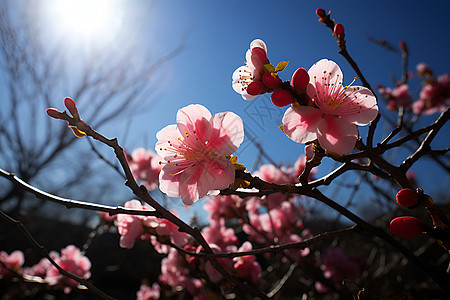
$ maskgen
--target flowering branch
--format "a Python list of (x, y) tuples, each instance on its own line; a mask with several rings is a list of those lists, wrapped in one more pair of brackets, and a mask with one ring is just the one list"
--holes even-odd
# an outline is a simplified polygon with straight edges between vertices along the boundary
[(199, 253), (188, 251), (182, 248), (172, 244), (172, 246), (176, 248), (185, 254), (196, 257), (202, 257), (229, 258), (240, 257), (250, 255), (255, 255), (269, 253), (278, 253), (284, 250), (291, 249), (304, 249), (318, 242), (334, 238), (353, 232), (357, 230), (357, 225), (354, 225), (343, 229), (327, 232), (322, 233), (315, 236), (311, 238), (306, 239), (302, 241), (277, 245), (271, 245), (267, 247), (246, 251), (231, 252), (221, 253), (213, 253), (213, 254), (201, 252)]
[(73, 274), (65, 270), (58, 265), (50, 256), (48, 252), (44, 246), (40, 245), (26, 228), (19, 220), (14, 219), (6, 214), (0, 210), (0, 217), (18, 227), (27, 238), (27, 239), (31, 241), (34, 246), (38, 249), (42, 256), (49, 260), (52, 265), (58, 269), (59, 273), (67, 277), (76, 281), (82, 285), (86, 286), (89, 290), (100, 297), (100, 298), (110, 300), (116, 299), (106, 294), (100, 290), (88, 281)]
[[(75, 103), (72, 99), (66, 98), (65, 102), (66, 106), (74, 117), (70, 117), (66, 112), (60, 112), (55, 109), (48, 109), (47, 112), (51, 117), (64, 120), (68, 122), (74, 133), (80, 132), (112, 148), (125, 174), (126, 180), (125, 185), (131, 189), (135, 195), (155, 209), (159, 217), (167, 220), (178, 226), (180, 231), (187, 233), (193, 237), (205, 250), (208, 253), (214, 253), (210, 246), (206, 241), (199, 230), (190, 226), (166, 209), (150, 196), (144, 185), (139, 186), (134, 177), (125, 156), (124, 150), (119, 144), (116, 138), (108, 139), (96, 131), (84, 121), (80, 119)], [(218, 271), (228, 280), (243, 290), (251, 293), (263, 299), (268, 298), (265, 294), (249, 285), (238, 280), (223, 268), (215, 258), (209, 259), (214, 268)]]

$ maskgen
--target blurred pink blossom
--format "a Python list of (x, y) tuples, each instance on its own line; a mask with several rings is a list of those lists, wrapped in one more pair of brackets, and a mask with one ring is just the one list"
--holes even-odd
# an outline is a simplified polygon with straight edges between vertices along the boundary
[(210, 191), (224, 189), (234, 182), (235, 172), (234, 166), (227, 157), (236, 151), (244, 139), (244, 130), (241, 118), (232, 112), (219, 113), (212, 116), (208, 109), (200, 105), (190, 105), (179, 110), (177, 114), (177, 124), (167, 126), (157, 133), (158, 141), (156, 145), (156, 150), (163, 159), (163, 166), (159, 178), (161, 191), (172, 197), (180, 196), (185, 205), (191, 205)]
[(0, 259), (1, 263), (0, 266), (0, 275), (3, 276), (12, 275), (10, 271), (7, 269), (10, 269), (17, 272), (21, 269), (24, 262), (24, 257), (23, 252), (19, 250), (16, 250), (9, 254), (4, 251), (0, 251)]
[(450, 103), (450, 76), (447, 74), (443, 74), (435, 81), (430, 82), (425, 85), (420, 92), (420, 98), (413, 103), (413, 111), (417, 114), (421, 113), (427, 115), (432, 114), (438, 112), (444, 111)]
[(214, 220), (218, 221), (221, 217), (226, 220), (231, 218), (240, 217), (244, 212), (243, 199), (236, 195), (225, 196), (219, 195), (212, 197), (208, 197), (203, 207), (206, 211), (210, 213), (209, 220)]
[(342, 155), (350, 151), (354, 148), (358, 135), (356, 124), (360, 126), (369, 124), (378, 115), (378, 108), (375, 97), (369, 89), (359, 86), (342, 86), (343, 75), (338, 65), (332, 61), (326, 59), (322, 59), (311, 67), (308, 72), (310, 77), (310, 82), (307, 88), (308, 95), (314, 102), (317, 107), (305, 106), (293, 106), (287, 109), (283, 118), (283, 129), (289, 138), (298, 143), (305, 143), (318, 139), (321, 146), (325, 149)]
[(157, 188), (159, 182), (158, 180), (159, 176), (162, 166), (159, 162), (161, 161), (161, 157), (157, 155), (151, 150), (146, 150), (143, 148), (137, 148), (130, 154), (132, 155), (127, 155), (127, 159), (134, 177), (145, 185), (147, 189), (152, 190)]
[(202, 233), (205, 239), (209, 244), (213, 244), (217, 245), (221, 249), (226, 249), (228, 245), (238, 245), (238, 239), (235, 235), (234, 230), (226, 227), (224, 219), (221, 219), (218, 221), (215, 220), (211, 221), (210, 225), (203, 228)]
[[(118, 229), (119, 234), (121, 235), (120, 240), (120, 247), (125, 248), (131, 249), (134, 245), (134, 243), (137, 239), (141, 239), (144, 234), (144, 229), (142, 223), (146, 216), (131, 215), (123, 214), (117, 214), (116, 225)], [(123, 207), (127, 208), (141, 210), (147, 210), (151, 208), (144, 206), (137, 200), (130, 200), (125, 203)]]
[[(350, 257), (339, 248), (333, 249), (327, 249), (323, 255), (321, 268), (323, 272), (324, 277), (329, 280), (334, 284), (335, 288), (341, 289), (343, 280), (346, 279), (354, 280), (358, 279), (361, 273), (361, 269), (359, 265), (353, 261)], [(320, 292), (327, 292), (328, 288), (322, 283), (318, 282), (316, 284), (316, 289)]]
[[(55, 252), (53, 252), (51, 256), (56, 263), (63, 269), (75, 275), (80, 278), (86, 279), (90, 278), (91, 274), (90, 272), (91, 264), (90, 260), (80, 252), (78, 248), (72, 245), (70, 245), (65, 248), (61, 250), (61, 255)], [(62, 288), (66, 294), (70, 293), (72, 287), (79, 285), (76, 281), (60, 274), (58, 270), (55, 266), (51, 265), (47, 270), (45, 279), (49, 285), (57, 285)]]
[(160, 287), (158, 283), (154, 283), (151, 287), (145, 284), (141, 284), (139, 291), (137, 292), (136, 299), (139, 300), (154, 300), (159, 299), (160, 295)]
[(37, 276), (43, 278), (45, 278), (47, 271), (48, 267), (49, 269), (51, 265), (52, 266), (51, 262), (46, 258), (42, 258), (38, 263), (31, 267), (24, 268), (23, 273), (30, 276)]
[(388, 101), (387, 108), (393, 110), (397, 110), (399, 107), (410, 108), (412, 104), (412, 97), (411, 93), (407, 84), (401, 84), (394, 88), (395, 89), (385, 88), (379, 85), (378, 90)]
[[(265, 43), (261, 39), (257, 39), (252, 41), (250, 45), (250, 49), (246, 53), (246, 65), (242, 66), (235, 70), (232, 76), (233, 81), (232, 84), (234, 90), (238, 93), (242, 95), (243, 99), (248, 100), (256, 98), (259, 95), (254, 93), (249, 94), (247, 90), (248, 86), (254, 82), (260, 82), (262, 79), (262, 75), (264, 72), (264, 64), (269, 63), (267, 56), (267, 48)], [(263, 84), (258, 84), (258, 91), (263, 88)]]
[[(233, 268), (237, 273), (237, 277), (248, 282), (258, 285), (262, 280), (262, 273), (261, 275), (262, 270), (254, 255), (248, 255), (244, 256), (238, 257), (233, 258), (234, 263)], [(252, 250), (252, 245), (249, 241), (245, 241), (242, 245), (237, 251), (240, 252), (248, 251)]]
[(194, 296), (200, 297), (199, 299), (207, 299), (205, 298), (201, 298), (200, 296), (204, 294), (202, 281), (200, 279), (192, 277), (188, 277), (190, 271), (187, 266), (186, 261), (182, 256), (181, 257), (175, 248), (171, 248), (167, 257), (161, 260), (161, 273), (159, 276), (159, 283), (167, 285), (177, 290), (184, 288), (189, 293)]

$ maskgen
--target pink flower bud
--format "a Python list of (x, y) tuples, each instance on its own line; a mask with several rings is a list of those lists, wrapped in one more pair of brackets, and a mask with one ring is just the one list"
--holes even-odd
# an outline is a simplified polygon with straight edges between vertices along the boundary
[(256, 96), (262, 93), (265, 88), (265, 87), (262, 82), (258, 81), (252, 81), (247, 87), (247, 92), (249, 95)]
[(414, 206), (418, 204), (419, 198), (417, 194), (414, 190), (407, 188), (406, 188), (399, 191), (396, 196), (396, 200), (398, 204), (404, 207), (410, 207)]
[(319, 7), (316, 11), (316, 15), (321, 18), (325, 18), (327, 15), (324, 9), (320, 8)]
[(308, 73), (306, 69), (302, 68), (300, 68), (296, 70), (292, 77), (292, 85), (297, 89), (306, 90), (306, 88), (309, 82), (310, 78)]
[(334, 28), (334, 33), (336, 36), (345, 35), (345, 30), (343, 25), (339, 23), (337, 23)]
[(263, 83), (266, 87), (270, 89), (274, 89), (279, 86), (282, 82), (282, 81), (278, 76), (277, 74), (273, 73), (275, 75), (271, 75), (273, 74), (269, 72), (267, 72), (263, 74), (262, 79)]
[(64, 103), (66, 107), (72, 115), (75, 118), (79, 118), (79, 116), (76, 104), (74, 100), (68, 97), (67, 96), (64, 100)]
[(406, 239), (410, 239), (415, 237), (421, 233), (425, 231), (425, 226), (422, 221), (417, 218), (410, 216), (404, 216), (402, 217), (398, 217), (392, 220), (390, 224), (390, 231), (395, 235)]
[(62, 115), (63, 113), (59, 111), (54, 108), (48, 108), (47, 107), (46, 112), (50, 117), (57, 119), (64, 119), (61, 117), (61, 113)]
[(283, 107), (290, 104), (294, 102), (294, 99), (290, 92), (286, 90), (281, 89), (273, 92), (271, 96), (271, 100), (273, 103), (275, 105), (279, 107)]

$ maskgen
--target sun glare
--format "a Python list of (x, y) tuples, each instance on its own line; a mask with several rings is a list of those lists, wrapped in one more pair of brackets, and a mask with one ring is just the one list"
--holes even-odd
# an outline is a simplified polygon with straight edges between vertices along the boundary
[(64, 29), (69, 30), (76, 34), (80, 35), (84, 38), (98, 38), (113, 33), (121, 24), (121, 12), (117, 5), (117, 1), (105, 0), (55, 0), (53, 8), (55, 10), (58, 26), (64, 27)]

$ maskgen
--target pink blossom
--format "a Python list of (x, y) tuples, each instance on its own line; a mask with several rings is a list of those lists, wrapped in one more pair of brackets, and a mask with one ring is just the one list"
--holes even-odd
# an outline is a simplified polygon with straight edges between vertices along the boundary
[(180, 196), (185, 205), (191, 205), (210, 191), (224, 189), (234, 182), (235, 168), (227, 157), (235, 152), (243, 141), (244, 135), (243, 123), (240, 117), (231, 112), (218, 113), (213, 116), (203, 105), (190, 105), (179, 110), (177, 114), (177, 124), (167, 126), (157, 133), (158, 141), (156, 145), (156, 150), (163, 159), (163, 166), (159, 178), (161, 191), (172, 197)]
[(159, 277), (159, 281), (164, 284), (166, 284), (173, 287), (182, 286), (187, 277), (185, 277), (189, 274), (189, 270), (186, 266), (183, 257), (179, 255), (177, 251), (172, 247), (167, 257), (161, 260), (161, 273)]
[(42, 258), (38, 263), (31, 267), (25, 268), (24, 269), (23, 273), (30, 276), (37, 276), (43, 278), (45, 278), (47, 271), (47, 269), (51, 267), (52, 265), (50, 261), (46, 258)]
[(244, 211), (243, 199), (238, 196), (234, 195), (228, 196), (222, 196), (218, 195), (213, 197), (208, 197), (206, 202), (203, 206), (204, 209), (210, 213), (209, 220), (218, 220), (221, 218), (225, 219), (225, 220), (241, 216)]
[[(294, 177), (297, 178), (302, 174), (306, 165), (307, 156), (313, 157), (313, 154), (309, 153), (312, 152), (312, 147), (307, 147), (311, 145), (308, 145), (305, 149), (305, 153), (307, 153), (307, 155), (300, 155), (294, 164)], [(310, 181), (314, 180), (314, 174), (317, 173), (317, 169), (313, 168), (310, 172), (308, 178), (309, 182)]]
[(357, 125), (367, 125), (378, 115), (378, 108), (375, 97), (369, 89), (359, 86), (342, 86), (343, 75), (338, 65), (332, 61), (326, 59), (322, 59), (311, 67), (308, 72), (310, 77), (310, 82), (307, 88), (307, 93), (317, 107), (305, 106), (294, 106), (289, 108), (285, 113), (282, 121), (284, 130), (288, 137), (294, 141), (300, 143), (306, 143), (317, 139), (321, 146), (325, 149), (342, 155), (351, 151), (354, 147), (358, 136)]
[[(133, 247), (135, 240), (140, 239), (144, 233), (142, 222), (145, 217), (133, 215), (121, 214), (117, 214), (116, 225), (118, 229), (119, 234), (121, 235), (120, 240), (120, 246), (123, 248), (127, 248), (129, 249)], [(144, 206), (137, 200), (132, 200), (126, 202), (124, 206), (126, 208), (143, 210), (150, 209)]]
[[(61, 250), (61, 257), (55, 251), (51, 255), (54, 261), (63, 269), (73, 274), (80, 278), (86, 279), (90, 278), (91, 274), (90, 272), (91, 264), (90, 260), (82, 254), (78, 248), (72, 245), (70, 245), (65, 248)], [(46, 276), (45, 280), (47, 281), (49, 285), (57, 285), (64, 289), (64, 291), (66, 294), (70, 292), (72, 287), (76, 286), (79, 284), (74, 280), (60, 274), (57, 268), (52, 265), (47, 270)]]
[(438, 112), (444, 111), (450, 102), (450, 77), (448, 74), (444, 74), (439, 76), (437, 80), (426, 84), (422, 89), (420, 93), (420, 98), (414, 102), (413, 107), (413, 111), (417, 114), (422, 113), (427, 115), (432, 114)]
[(426, 75), (427, 74), (431, 74), (432, 72), (431, 70), (426, 63), (422, 62), (416, 65), (416, 70), (419, 77), (422, 77)]
[[(217, 283), (221, 281), (223, 279), (223, 275), (213, 266), (209, 260), (207, 260), (201, 267), (205, 272), (208, 276), (208, 277), (213, 283)], [(226, 270), (232, 270), (233, 263), (231, 259), (229, 258), (218, 258), (217, 260), (220, 265)], [(215, 244), (210, 244), (210, 246), (213, 252), (217, 254), (223, 253), (223, 248), (222, 248)], [(236, 247), (234, 246), (226, 250), (232, 252), (236, 251)]]
[[(323, 256), (321, 268), (323, 272), (324, 277), (332, 282), (337, 289), (340, 289), (342, 286), (342, 280), (347, 279), (354, 280), (358, 278), (361, 272), (361, 268), (346, 254), (339, 248), (326, 250)], [(328, 290), (325, 285), (321, 284), (316, 284), (316, 289), (321, 292), (327, 292)]]
[(272, 164), (264, 164), (266, 165), (261, 165), (258, 171), (254, 172), (254, 175), (259, 177), (263, 180), (270, 183), (281, 184), (285, 184), (296, 183), (298, 182), (297, 178), (292, 175), (292, 170), (286, 168), (282, 166), (281, 167), (277, 167)]
[[(247, 255), (245, 256), (237, 257), (233, 258), (234, 263), (233, 268), (237, 273), (237, 277), (241, 279), (246, 281), (251, 282), (256, 285), (260, 283), (262, 279), (262, 273), (261, 275), (262, 270), (254, 255)], [(238, 250), (238, 252), (251, 251), (252, 249), (252, 245), (249, 241), (245, 241), (242, 245)]]
[(158, 182), (159, 174), (161, 170), (162, 166), (159, 162), (162, 159), (151, 150), (146, 150), (143, 148), (137, 148), (132, 152), (131, 157), (127, 155), (127, 159), (134, 177), (143, 183), (149, 190), (153, 190), (158, 186)]
[(202, 233), (206, 241), (210, 244), (216, 244), (219, 248), (224, 249), (231, 245), (235, 245), (238, 243), (238, 239), (235, 234), (233, 228), (227, 228), (223, 219), (218, 220), (220, 221), (211, 221), (210, 226), (207, 226), (202, 229)]
[[(304, 257), (310, 254), (310, 249), (308, 248), (301, 249), (297, 249), (293, 248), (295, 249), (284, 250), (289, 256), (292, 259), (298, 262), (301, 262), (303, 258)], [(282, 244), (295, 243), (300, 242), (303, 240), (299, 235), (295, 234), (286, 234), (282, 236), (281, 236), (278, 243)]]
[[(256, 98), (258, 94), (249, 94), (247, 89), (250, 84), (254, 82), (260, 82), (262, 79), (262, 75), (264, 72), (264, 64), (267, 64), (269, 62), (267, 58), (267, 48), (265, 43), (261, 39), (257, 39), (251, 42), (250, 47), (246, 54), (246, 65), (242, 66), (235, 70), (232, 76), (233, 81), (232, 84), (234, 90), (238, 93), (242, 95), (243, 99), (248, 100)], [(258, 84), (258, 88), (256, 90), (258, 91), (264, 88), (262, 84)]]
[(174, 248), (171, 248), (167, 257), (161, 260), (161, 273), (159, 277), (160, 284), (161, 283), (172, 287), (176, 290), (180, 290), (180, 287), (186, 289), (186, 291), (192, 295), (201, 295), (203, 292), (203, 284), (201, 280), (192, 277), (188, 277), (190, 270), (187, 268), (186, 261)]
[(410, 108), (412, 104), (412, 97), (411, 93), (407, 84), (400, 84), (393, 89), (384, 87), (380, 85), (378, 88), (379, 93), (383, 95), (388, 101), (387, 108), (393, 110), (397, 110), (399, 107)]
[(179, 227), (169, 221), (165, 219), (154, 218), (153, 226), (152, 226), (155, 230), (158, 236), (151, 236), (151, 242), (155, 248), (159, 253), (163, 253), (165, 254), (169, 253), (170, 247), (169, 245), (164, 245), (159, 242), (158, 237), (163, 237), (163, 240), (169, 238), (171, 243), (180, 247), (184, 246), (188, 243), (189, 237), (187, 233), (179, 231)]
[(154, 300), (159, 299), (160, 295), (160, 287), (158, 283), (154, 283), (151, 287), (147, 285), (143, 284), (141, 285), (139, 290), (137, 293), (137, 300)]
[(0, 269), (0, 275), (3, 276), (11, 275), (11, 272), (7, 269), (10, 269), (17, 272), (21, 269), (24, 262), (24, 257), (23, 252), (19, 250), (16, 250), (9, 254), (3, 251), (0, 252), (0, 262), (1, 260)]

